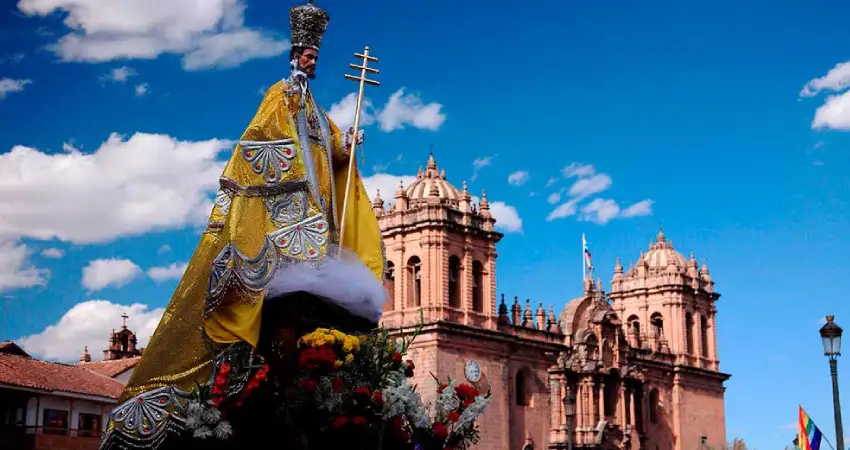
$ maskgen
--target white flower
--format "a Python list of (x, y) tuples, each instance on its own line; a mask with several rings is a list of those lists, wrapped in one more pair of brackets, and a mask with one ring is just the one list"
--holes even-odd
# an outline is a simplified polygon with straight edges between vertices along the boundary
[(221, 419), (221, 412), (217, 408), (211, 407), (205, 409), (203, 413), (203, 419), (206, 424), (210, 425), (214, 425), (218, 423)]
[(220, 421), (216, 427), (215, 426), (214, 432), (215, 436), (220, 439), (225, 439), (232, 434), (232, 428), (228, 421)]
[(208, 437), (212, 436), (212, 432), (209, 428), (205, 426), (201, 426), (201, 427), (195, 429), (193, 433), (193, 437), (201, 439), (205, 439)]

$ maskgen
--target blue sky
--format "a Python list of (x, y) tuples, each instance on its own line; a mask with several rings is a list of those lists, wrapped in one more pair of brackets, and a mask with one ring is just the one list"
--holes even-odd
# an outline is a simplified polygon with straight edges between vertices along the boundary
[[(561, 306), (580, 293), (580, 233), (587, 233), (599, 274), (608, 284), (616, 255), (633, 262), (662, 225), (678, 250), (706, 259), (720, 293), (718, 320), (721, 369), (734, 375), (727, 385), (727, 433), (746, 439), (752, 448), (781, 448), (792, 439), (797, 404), (801, 402), (828, 436), (833, 436), (829, 375), (817, 332), (823, 315), (833, 313), (838, 323), (850, 326), (850, 313), (841, 284), (850, 272), (850, 180), (850, 138), (850, 63), (850, 30), (845, 23), (850, 7), (841, 2), (688, 2), (624, 2), (602, 6), (591, 2), (489, 3), (485, 9), (471, 2), (355, 2), (328, 0), (321, 3), (332, 15), (314, 87), (318, 100), (344, 119), (354, 84), (343, 78), (352, 54), (368, 44), (379, 59), (381, 87), (370, 88), (365, 167), (371, 186), (390, 189), (424, 163), (431, 148), (452, 182), (469, 181), (470, 189), (500, 203), (497, 216), (507, 236), (499, 246), (498, 292)], [(0, 12), (0, 297), (5, 303), (0, 339), (22, 337), (33, 352), (57, 359), (75, 359), (85, 344), (97, 355), (124, 310), (137, 330), (152, 330), (196, 244), (222, 160), (259, 105), (261, 91), (287, 74), (288, 2), (217, 0), (200, 8), (187, 1), (164, 2), (154, 12), (127, 2), (110, 9), (89, 0), (69, 0), (58, 10), (47, 0), (22, 0)], [(593, 175), (566, 177), (563, 167), (593, 167)]]

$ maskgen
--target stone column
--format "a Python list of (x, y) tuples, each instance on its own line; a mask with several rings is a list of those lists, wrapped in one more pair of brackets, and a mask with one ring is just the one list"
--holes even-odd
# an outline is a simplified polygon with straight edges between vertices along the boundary
[(627, 398), (626, 393), (625, 380), (621, 378), (620, 384), (618, 404), (619, 426), (620, 424), (621, 429), (624, 429), (628, 422), (627, 421), (626, 406)]
[(599, 414), (600, 420), (605, 420), (605, 386), (604, 379), (599, 382)]
[(635, 403), (635, 388), (631, 388), (629, 391), (629, 396), (630, 418), (630, 422), (633, 426), (637, 426), (637, 421)]
[(703, 313), (700, 311), (695, 311), (693, 328), (695, 328), (694, 332), (695, 352), (694, 364), (698, 367), (703, 367), (703, 361), (709, 356), (703, 353), (703, 339), (702, 328), (704, 317)]
[(717, 336), (716, 331), (716, 312), (713, 310), (709, 310), (709, 325), (708, 329), (709, 347), (709, 352), (711, 363), (711, 368), (715, 370), (719, 370), (719, 359), (717, 349), (717, 345), (716, 340)]
[(558, 404), (561, 403), (560, 399), (558, 381), (553, 373), (549, 373), (550, 402), (550, 431), (554, 431), (559, 427), (558, 418), (560, 417)]

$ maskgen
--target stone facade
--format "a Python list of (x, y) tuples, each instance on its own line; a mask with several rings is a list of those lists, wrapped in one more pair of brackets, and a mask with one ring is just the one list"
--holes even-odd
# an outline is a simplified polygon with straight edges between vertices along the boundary
[(717, 293), (705, 263), (699, 269), (693, 255), (687, 261), (661, 233), (627, 272), (617, 261), (610, 294), (602, 291), (601, 281), (584, 280), (584, 295), (567, 303), (560, 315), (515, 297), (510, 305), (496, 295), (496, 245), (504, 236), (498, 232), (484, 191), (478, 204), (473, 204), (465, 182), (460, 190), (448, 182), (432, 156), (410, 186), (399, 186), (393, 202), (385, 203), (379, 192), (372, 203), (385, 239), (388, 260), (387, 281), (388, 298), (382, 320), (384, 326), (398, 329), (401, 336), (421, 326), (421, 332), (409, 352), (417, 367), (415, 379), (426, 399), (435, 395), (436, 383), (430, 375), (465, 380), (468, 365), (480, 367), (480, 377), (471, 374), (479, 390), (491, 389), (492, 401), (481, 422), (481, 441), (477, 448), (521, 450), (568, 448), (604, 449), (689, 450), (705, 445), (716, 447), (725, 443), (724, 382), (730, 376), (719, 372), (715, 327)]

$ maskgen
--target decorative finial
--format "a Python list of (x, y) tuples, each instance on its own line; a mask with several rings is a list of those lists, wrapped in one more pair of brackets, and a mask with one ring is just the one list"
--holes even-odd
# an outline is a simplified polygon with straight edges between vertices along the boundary
[(826, 322), (829, 323), (833, 323), (834, 321), (834, 315), (827, 315), (826, 318)]
[(125, 330), (127, 328), (126, 321), (129, 317), (126, 313), (122, 313), (122, 315), (121, 316), (123, 321), (122, 326)]

